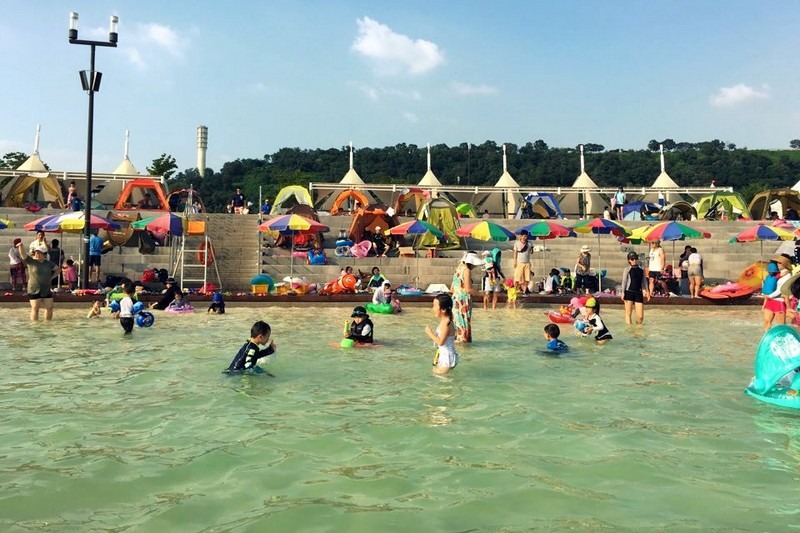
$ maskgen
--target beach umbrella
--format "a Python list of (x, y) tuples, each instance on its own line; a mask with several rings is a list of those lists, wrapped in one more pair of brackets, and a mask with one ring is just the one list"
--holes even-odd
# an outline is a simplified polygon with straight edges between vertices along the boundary
[[(79, 233), (83, 231), (85, 226), (85, 212), (71, 212), (71, 213), (59, 215), (57, 219), (45, 225), (45, 231), (59, 231), (73, 233)], [(90, 217), (90, 229), (117, 230), (121, 228), (119, 224), (107, 218), (92, 214)]]
[(183, 232), (183, 218), (171, 213), (159, 215), (144, 218), (131, 223), (131, 228), (138, 230), (146, 230), (158, 233), (169, 233), (176, 236), (181, 236)]
[(13, 223), (11, 221), (4, 219), (0, 219), (0, 229), (5, 229), (9, 227), (13, 227)]
[(693, 228), (675, 221), (666, 221), (655, 224), (643, 233), (644, 241), (651, 242), (658, 240), (665, 241), (672, 241), (672, 263), (674, 268), (675, 245), (675, 241), (691, 239), (707, 239), (711, 237), (711, 233)]
[[(584, 234), (593, 233), (597, 235), (598, 239), (598, 265), (600, 262), (600, 242), (599, 238), (601, 234), (611, 234), (620, 237), (625, 237), (630, 236), (630, 230), (618, 222), (600, 217), (598, 217), (580, 222), (572, 228), (575, 232)], [(598, 268), (598, 287), (602, 291), (602, 271)]]
[(486, 241), (507, 241), (516, 239), (515, 233), (496, 223), (486, 220), (466, 225), (456, 230), (456, 235), (462, 237), (468, 237), (479, 240)]
[(58, 228), (53, 226), (54, 222), (62, 215), (48, 215), (27, 223), (22, 227), (26, 230), (31, 231), (36, 231), (57, 232), (62, 231)]
[[(385, 231), (385, 235), (392, 235), (396, 236), (411, 235), (417, 236), (429, 233), (438, 239), (444, 238), (445, 233), (438, 228), (429, 223), (422, 220), (413, 220), (408, 222), (397, 225)], [(418, 284), (419, 274), (419, 259), (415, 251), (415, 260), (417, 267), (417, 277), (415, 281), (415, 285)]]
[(294, 237), (297, 235), (306, 235), (326, 231), (330, 228), (316, 221), (294, 214), (280, 216), (266, 221), (258, 226), (259, 231), (289, 236), (291, 241), (290, 277), (293, 277), (294, 247)]
[(784, 241), (793, 240), (797, 238), (794, 233), (782, 228), (775, 226), (771, 226), (761, 223), (753, 227), (746, 229), (730, 239), (728, 243), (732, 244), (746, 242), (760, 242), (762, 261), (764, 256), (763, 249), (763, 245), (764, 241)]
[(638, 245), (645, 241), (645, 234), (653, 227), (650, 223), (648, 225), (635, 228), (627, 236), (623, 235), (618, 236), (617, 240), (622, 243)]
[[(523, 230), (527, 230), (530, 239), (536, 239), (545, 240), (558, 238), (577, 237), (577, 234), (570, 228), (549, 220), (541, 220), (518, 229), (516, 233), (519, 235)], [(545, 247), (541, 246), (542, 256), (542, 269), (545, 270)]]

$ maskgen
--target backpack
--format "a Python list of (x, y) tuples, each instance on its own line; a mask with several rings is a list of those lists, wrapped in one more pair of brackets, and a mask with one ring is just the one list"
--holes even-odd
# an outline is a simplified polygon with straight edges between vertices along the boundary
[(148, 269), (143, 272), (140, 280), (144, 283), (154, 283), (157, 279), (157, 269)]

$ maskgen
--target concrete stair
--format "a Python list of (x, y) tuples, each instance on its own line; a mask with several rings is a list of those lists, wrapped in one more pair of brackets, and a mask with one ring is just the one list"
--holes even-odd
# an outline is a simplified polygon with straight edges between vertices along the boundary
[[(262, 272), (279, 281), (291, 273), (314, 283), (324, 283), (336, 278), (346, 265), (368, 274), (375, 265), (393, 284), (416, 284), (423, 288), (432, 283), (450, 284), (454, 270), (463, 250), (443, 251), (440, 257), (356, 258), (335, 256), (334, 243), (340, 229), (348, 229), (352, 219), (348, 216), (323, 216), (321, 222), (331, 228), (325, 238), (325, 249), (330, 265), (307, 265), (305, 260), (296, 258), (292, 268), (289, 250), (264, 247), (264, 243), (272, 241), (257, 231), (258, 217), (254, 215), (209, 214), (207, 225), (224, 289), (234, 291), (249, 291), (251, 279)], [(694, 245), (704, 257), (707, 283), (715, 283), (737, 278), (746, 267), (763, 256), (760, 243), (729, 244), (729, 239), (741, 231), (752, 226), (755, 222), (722, 222), (692, 221), (685, 224), (712, 233), (712, 239), (676, 242), (674, 248), (671, 242), (663, 243), (668, 263), (675, 262), (686, 244)], [(620, 244), (614, 236), (589, 234), (574, 238), (534, 241), (534, 247), (543, 245), (547, 250), (533, 253), (532, 264), (537, 280), (554, 267), (573, 268), (581, 246), (586, 243), (592, 248), (593, 267), (608, 270), (604, 287), (612, 287), (618, 284), (626, 263), (626, 254), (630, 249), (646, 255), (648, 245)], [(141, 255), (136, 247), (118, 247), (103, 256), (102, 274), (124, 275), (137, 280), (146, 268), (164, 268), (172, 273), (175, 252), (169, 247), (159, 247), (153, 255)], [(59, 212), (43, 210), (33, 215), (22, 209), (0, 208), (0, 218), (10, 219), (16, 226), (0, 231), (0, 244), (7, 252), (15, 237), (21, 237), (26, 245), (34, 239), (34, 234), (23, 229), (24, 224), (45, 215)], [(512, 242), (497, 243), (468, 240), (467, 246), (478, 251), (498, 246), (503, 252), (503, 269), (506, 275), (512, 275)], [(47, 239), (59, 238), (67, 256), (77, 258), (82, 236), (78, 234), (50, 234)], [(794, 243), (764, 242), (763, 257), (769, 259), (781, 248), (791, 251)], [(514, 230), (533, 222), (528, 220), (499, 220), (502, 225)], [(8, 287), (8, 268), (0, 270), (0, 287)], [(625, 223), (630, 228), (648, 224), (644, 222)], [(213, 269), (209, 269), (209, 281), (215, 282)], [(564, 225), (574, 225), (575, 220), (565, 220)], [(476, 221), (464, 218), (462, 225)], [(480, 276), (476, 274), (472, 277), (476, 283)]]

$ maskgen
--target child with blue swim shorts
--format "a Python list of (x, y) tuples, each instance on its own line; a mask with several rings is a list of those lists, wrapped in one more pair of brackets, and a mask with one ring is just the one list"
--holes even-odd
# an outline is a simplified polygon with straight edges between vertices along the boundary
[(547, 341), (546, 349), (556, 352), (563, 352), (568, 351), (568, 346), (558, 338), (560, 335), (560, 327), (556, 324), (551, 323), (544, 326), (544, 336)]

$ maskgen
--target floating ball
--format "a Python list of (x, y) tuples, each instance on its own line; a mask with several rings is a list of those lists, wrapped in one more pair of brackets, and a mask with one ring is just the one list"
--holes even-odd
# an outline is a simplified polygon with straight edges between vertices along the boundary
[(150, 327), (153, 325), (155, 317), (152, 313), (143, 311), (138, 314), (136, 318), (136, 322), (139, 327)]
[(349, 338), (343, 338), (340, 344), (341, 348), (353, 348), (356, 344), (354, 340)]
[(143, 311), (144, 311), (144, 303), (142, 302), (136, 302), (133, 306), (133, 312), (135, 313), (139, 313)]
[(115, 300), (110, 302), (109, 307), (112, 313), (116, 313), (120, 311), (120, 306), (119, 302)]

